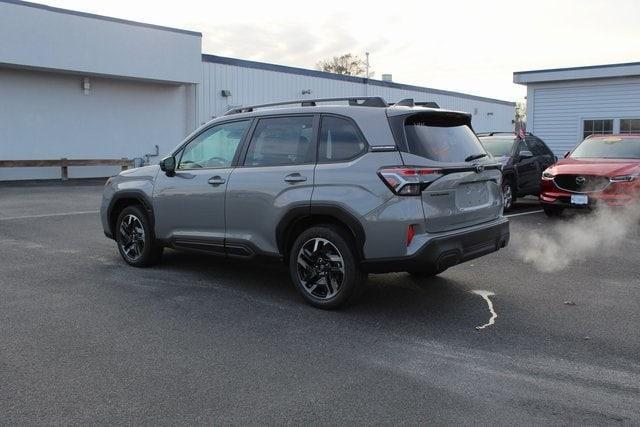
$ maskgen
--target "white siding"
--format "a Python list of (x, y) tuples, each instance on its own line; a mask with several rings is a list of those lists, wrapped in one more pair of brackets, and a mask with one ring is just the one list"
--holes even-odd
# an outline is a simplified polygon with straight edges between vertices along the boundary
[(619, 130), (619, 118), (640, 118), (640, 78), (629, 78), (625, 79), (609, 79), (596, 81), (562, 82), (543, 84), (528, 84), (528, 130), (544, 140), (556, 154), (560, 155), (571, 149), (582, 140), (582, 121), (586, 119), (614, 119), (614, 132)]
[[(403, 98), (413, 98), (417, 101), (435, 101), (443, 108), (469, 112), (473, 114), (473, 125), (476, 131), (512, 131), (515, 108), (513, 104), (487, 101), (466, 97), (462, 94), (458, 96), (438, 93), (427, 93), (415, 90), (407, 90), (319, 77), (209, 62), (202, 62), (202, 83), (198, 88), (198, 98), (197, 115), (200, 125), (213, 117), (219, 116), (233, 106), (247, 105), (310, 98), (357, 96), (380, 96), (390, 102), (397, 101)], [(221, 97), (221, 90), (231, 90), (232, 98)], [(302, 95), (302, 91), (311, 89), (311, 95)]]
[[(120, 158), (135, 158), (154, 151), (154, 144), (159, 145), (161, 153), (166, 153), (178, 143), (192, 126), (187, 121), (186, 115), (189, 86), (183, 86), (92, 77), (90, 91), (86, 96), (81, 89), (82, 76), (0, 68), (0, 155), (0, 159)], [(0, 180), (60, 178), (60, 168), (0, 168)], [(76, 167), (69, 170), (70, 177), (100, 177), (113, 175), (118, 172), (118, 168), (104, 167)]]

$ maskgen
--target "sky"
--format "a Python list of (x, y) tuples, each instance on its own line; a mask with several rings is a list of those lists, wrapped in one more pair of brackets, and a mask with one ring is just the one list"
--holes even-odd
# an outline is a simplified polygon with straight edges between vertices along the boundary
[(240, 58), (306, 68), (316, 68), (317, 61), (346, 53), (352, 53), (364, 57), (365, 52), (370, 52), (370, 65), (378, 80), (383, 72), (392, 74), (395, 82), (431, 87), (514, 101), (524, 99), (526, 88), (512, 83), (514, 71), (640, 61), (640, 0), (540, 0), (504, 1), (500, 0), (412, 1), (391, 2), (332, 0), (318, 2), (265, 0), (207, 1), (188, 0), (172, 1), (120, 0), (45, 0), (39, 2), (53, 6), (201, 32), (204, 53)]

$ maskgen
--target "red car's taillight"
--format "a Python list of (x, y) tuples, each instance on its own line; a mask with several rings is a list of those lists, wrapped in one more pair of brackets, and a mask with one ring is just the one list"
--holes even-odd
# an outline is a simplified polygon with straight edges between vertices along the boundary
[(442, 170), (434, 168), (408, 167), (387, 167), (379, 169), (378, 174), (383, 181), (391, 190), (395, 194), (405, 196), (413, 196), (420, 195), (423, 188), (436, 179), (442, 174)]

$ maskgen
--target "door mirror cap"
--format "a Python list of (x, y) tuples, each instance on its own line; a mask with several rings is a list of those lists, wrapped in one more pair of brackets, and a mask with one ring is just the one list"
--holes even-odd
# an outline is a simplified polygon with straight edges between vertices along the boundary
[(569, 156), (571, 153), (571, 151), (566, 151), (568, 152), (565, 152), (563, 157), (565, 158), (569, 157)]
[(176, 164), (176, 160), (174, 156), (170, 156), (163, 158), (160, 162), (160, 167), (162, 171), (166, 173), (167, 176), (172, 176), (175, 174)]
[(530, 151), (526, 150), (522, 150), (519, 154), (520, 159), (528, 159), (533, 157), (533, 153)]

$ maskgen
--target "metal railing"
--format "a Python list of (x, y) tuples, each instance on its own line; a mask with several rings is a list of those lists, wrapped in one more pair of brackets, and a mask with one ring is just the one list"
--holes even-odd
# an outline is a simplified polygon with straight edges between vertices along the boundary
[(60, 167), (61, 171), (61, 180), (68, 180), (68, 167), (73, 166), (120, 166), (121, 170), (126, 170), (129, 168), (134, 166), (134, 160), (125, 158), (117, 159), (74, 159), (60, 158), (62, 159), (36, 160), (0, 160), (0, 168), (36, 167)]

